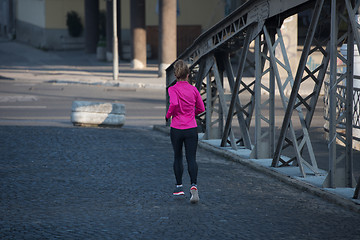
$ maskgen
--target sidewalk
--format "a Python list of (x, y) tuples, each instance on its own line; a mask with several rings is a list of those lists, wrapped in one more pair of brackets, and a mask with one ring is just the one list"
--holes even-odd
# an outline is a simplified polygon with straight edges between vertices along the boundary
[(76, 84), (99, 85), (128, 88), (143, 88), (164, 89), (166, 84), (165, 77), (161, 78), (158, 77), (158, 68), (156, 62), (150, 60), (145, 69), (139, 70), (135, 70), (131, 68), (130, 63), (120, 60), (118, 80), (113, 80), (113, 69), (112, 62), (104, 62), (96, 59), (96, 54), (86, 54), (83, 50), (71, 51), (43, 51), (15, 41), (0, 39), (0, 78), (7, 79), (15, 79), (19, 81), (44, 82), (67, 84)]
[[(44, 82), (64, 84), (81, 84), (128, 88), (165, 89), (165, 78), (159, 78), (157, 71), (157, 64), (153, 62), (148, 63), (147, 68), (142, 70), (132, 70), (129, 63), (120, 61), (119, 72), (119, 80), (116, 81), (112, 79), (112, 63), (98, 61), (95, 54), (86, 54), (83, 50), (75, 51), (56, 51), (46, 52), (17, 42), (0, 39), (0, 79), (12, 79), (18, 81)], [(244, 150), (233, 151), (227, 148), (220, 148), (216, 141), (206, 141), (202, 140), (199, 145), (208, 150), (215, 152), (233, 160), (252, 167), (257, 170), (271, 175), (291, 185), (314, 194), (355, 211), (360, 212), (360, 200), (353, 200), (354, 188), (324, 189), (321, 185), (326, 175), (325, 171), (323, 176), (309, 176), (306, 178), (297, 177), (300, 175), (297, 167), (276, 168), (270, 168), (271, 160), (267, 159), (249, 159), (249, 153)], [(163, 131), (169, 131), (164, 127), (155, 126), (155, 129)]]
[[(360, 213), (360, 199), (353, 199), (354, 192), (355, 188), (323, 188), (322, 184), (326, 178), (327, 172), (321, 169), (321, 175), (316, 176), (306, 169), (308, 176), (305, 178), (301, 177), (300, 171), (298, 167), (287, 167), (277, 168), (271, 167), (272, 159), (250, 159), (250, 150), (241, 148), (235, 151), (230, 147), (220, 147), (221, 140), (219, 139), (206, 140), (202, 139), (202, 134), (199, 134), (199, 146), (204, 149), (224, 157), (232, 161), (240, 163), (255, 170), (271, 176), (287, 184), (303, 191), (305, 191), (320, 197), (328, 201), (342, 206), (356, 212)], [(154, 129), (169, 134), (169, 128), (164, 126), (154, 126)]]

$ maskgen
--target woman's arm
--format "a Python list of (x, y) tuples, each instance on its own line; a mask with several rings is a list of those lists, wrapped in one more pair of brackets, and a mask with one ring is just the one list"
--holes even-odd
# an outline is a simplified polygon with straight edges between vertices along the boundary
[(196, 88), (196, 99), (195, 110), (195, 114), (197, 115), (205, 111), (205, 109), (203, 101), (200, 94)]
[(172, 115), (173, 117), (173, 114), (178, 105), (178, 99), (176, 94), (172, 88), (171, 86), (168, 90), (170, 100), (169, 101), (170, 103), (169, 108), (166, 115), (166, 119), (169, 119)]

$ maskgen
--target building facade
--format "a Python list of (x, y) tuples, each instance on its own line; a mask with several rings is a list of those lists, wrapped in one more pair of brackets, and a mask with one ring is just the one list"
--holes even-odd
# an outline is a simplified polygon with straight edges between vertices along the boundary
[[(70, 36), (67, 25), (67, 14), (72, 11), (76, 12), (80, 19), (84, 29), (90, 26), (85, 26), (85, 0), (0, 0), (0, 15), (3, 16), (0, 23), (2, 27), (1, 32), (2, 35), (12, 33), (13, 37), (20, 41), (42, 49), (56, 50), (79, 49), (84, 48), (84, 31), (80, 36), (76, 37)], [(177, 25), (183, 34), (179, 36), (179, 43), (185, 45), (178, 47), (179, 51), (183, 50), (188, 43), (185, 41), (191, 41), (202, 32), (212, 26), (219, 21), (225, 16), (225, 0), (183, 0), (178, 1), (177, 18)], [(156, 45), (158, 36), (157, 32), (158, 20), (158, 0), (146, 0), (146, 12), (147, 42), (152, 50), (151, 57), (157, 57), (157, 47)], [(120, 45), (126, 48), (130, 43), (130, 0), (120, 0), (121, 33), (121, 41)], [(94, 0), (99, 2), (99, 12), (106, 12), (106, 0)], [(187, 35), (191, 37), (186, 40)]]

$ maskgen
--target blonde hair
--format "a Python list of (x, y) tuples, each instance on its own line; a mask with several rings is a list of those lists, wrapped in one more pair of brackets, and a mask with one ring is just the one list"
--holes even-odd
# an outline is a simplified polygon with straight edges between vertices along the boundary
[(190, 72), (189, 68), (183, 60), (179, 60), (175, 62), (174, 67), (174, 73), (175, 77), (179, 80), (183, 80), (187, 78), (187, 77)]

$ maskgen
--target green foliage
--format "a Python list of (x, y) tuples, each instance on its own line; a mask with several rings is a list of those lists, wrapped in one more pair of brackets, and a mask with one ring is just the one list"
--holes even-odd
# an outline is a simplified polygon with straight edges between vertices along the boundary
[(106, 39), (105, 38), (101, 36), (98, 42), (97, 46), (100, 47), (106, 47)]
[(78, 37), (82, 34), (83, 30), (83, 26), (81, 22), (80, 16), (75, 11), (71, 11), (67, 13), (67, 17), (66, 24), (68, 28), (69, 35), (73, 37)]
[(106, 12), (104, 11), (100, 11), (99, 16), (99, 34), (100, 38), (105, 38), (106, 34)]

